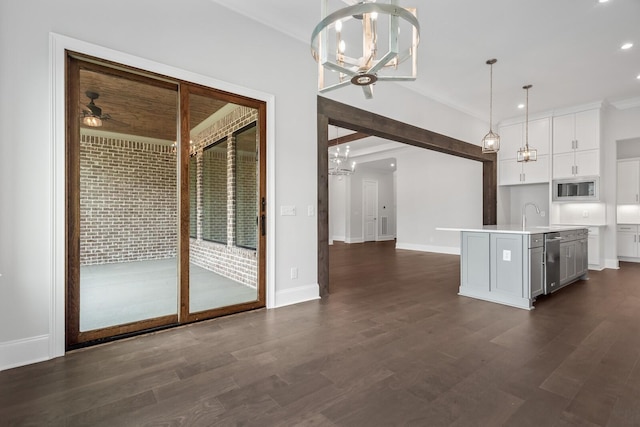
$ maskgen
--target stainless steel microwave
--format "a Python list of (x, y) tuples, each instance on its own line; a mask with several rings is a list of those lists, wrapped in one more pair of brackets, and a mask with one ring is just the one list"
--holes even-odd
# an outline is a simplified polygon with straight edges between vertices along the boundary
[(553, 201), (599, 201), (599, 177), (585, 177), (583, 178), (579, 178), (561, 179), (553, 180)]

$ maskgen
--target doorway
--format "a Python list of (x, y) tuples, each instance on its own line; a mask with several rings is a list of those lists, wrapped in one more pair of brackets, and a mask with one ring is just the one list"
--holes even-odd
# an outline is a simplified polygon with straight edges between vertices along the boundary
[(482, 162), (482, 177), (483, 199), (482, 217), (484, 225), (496, 224), (497, 198), (497, 157), (495, 153), (491, 154), (482, 153), (482, 147), (424, 129), (420, 128), (322, 97), (317, 96), (317, 138), (318, 180), (317, 185), (318, 205), (318, 281), (321, 297), (329, 295), (329, 232), (328, 207), (329, 203), (328, 184), (328, 125), (337, 126), (367, 135), (373, 136), (476, 161)]
[(364, 242), (378, 241), (378, 220), (377, 216), (378, 208), (378, 182), (370, 180), (363, 180), (363, 230)]
[(96, 342), (265, 306), (266, 106), (264, 102), (67, 52), (67, 292), (66, 331), (68, 349)]

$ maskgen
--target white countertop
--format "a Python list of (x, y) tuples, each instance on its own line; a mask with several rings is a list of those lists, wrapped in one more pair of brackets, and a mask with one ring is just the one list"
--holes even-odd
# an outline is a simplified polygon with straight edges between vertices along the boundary
[(523, 229), (521, 225), (509, 224), (507, 225), (487, 225), (479, 227), (438, 227), (435, 229), (441, 231), (476, 232), (499, 233), (522, 234), (538, 234), (543, 233), (565, 231), (589, 228), (586, 226), (564, 225), (544, 226), (534, 226)]

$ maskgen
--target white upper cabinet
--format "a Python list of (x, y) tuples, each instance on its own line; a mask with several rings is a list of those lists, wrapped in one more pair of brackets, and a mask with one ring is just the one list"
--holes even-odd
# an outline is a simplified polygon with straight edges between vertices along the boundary
[[(525, 142), (526, 127), (525, 123), (517, 123), (512, 125), (500, 126), (499, 131), (501, 146), (499, 153), (499, 160), (514, 159), (517, 157), (517, 151), (524, 146)], [(550, 117), (530, 121), (528, 126), (529, 136), (529, 147), (538, 150), (538, 156), (548, 154), (550, 149)]]
[(617, 204), (620, 205), (636, 204), (640, 203), (640, 160), (619, 160), (617, 166)]
[(555, 117), (553, 119), (553, 179), (562, 178), (594, 176), (600, 176), (600, 115), (599, 108)]
[(550, 128), (550, 118), (544, 118), (530, 121), (528, 126), (529, 138), (529, 147), (533, 149), (537, 149), (538, 156), (550, 154), (550, 141), (551, 137)]
[(498, 156), (500, 160), (511, 159), (516, 159), (517, 153), (522, 144), (523, 138), (523, 128), (521, 123), (499, 127), (500, 143), (500, 149), (498, 152)]
[(526, 162), (518, 163), (516, 159), (518, 150), (524, 146), (526, 138), (526, 123), (518, 123), (499, 127), (499, 133), (501, 141), (501, 145), (498, 155), (499, 160), (498, 169), (498, 185), (513, 185), (539, 183), (549, 182), (549, 160), (551, 133), (550, 117), (530, 121), (528, 127), (528, 139), (530, 148), (537, 149), (538, 160), (534, 162)]

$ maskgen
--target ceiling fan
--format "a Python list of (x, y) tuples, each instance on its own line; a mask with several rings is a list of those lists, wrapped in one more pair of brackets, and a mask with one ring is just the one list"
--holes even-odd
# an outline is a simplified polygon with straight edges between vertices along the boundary
[(83, 109), (81, 113), (82, 122), (86, 125), (92, 127), (98, 127), (102, 126), (103, 120), (109, 120), (113, 123), (125, 126), (130, 126), (126, 123), (120, 122), (112, 118), (110, 114), (103, 114), (102, 110), (103, 109), (96, 105), (94, 101), (99, 98), (99, 93), (91, 91), (86, 91), (85, 94), (90, 100), (89, 104), (85, 104), (87, 109)]

